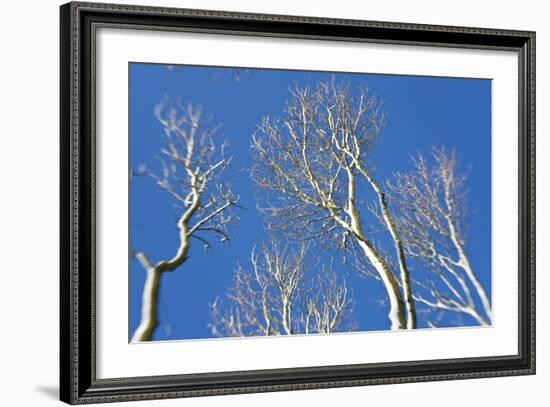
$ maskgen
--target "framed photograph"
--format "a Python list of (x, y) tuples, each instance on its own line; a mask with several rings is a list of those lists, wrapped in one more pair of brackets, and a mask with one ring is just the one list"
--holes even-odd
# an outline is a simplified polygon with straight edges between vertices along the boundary
[(75, 404), (501, 376), (535, 374), (535, 33), (503, 30), (72, 2), (61, 7), (61, 301), (61, 401)]

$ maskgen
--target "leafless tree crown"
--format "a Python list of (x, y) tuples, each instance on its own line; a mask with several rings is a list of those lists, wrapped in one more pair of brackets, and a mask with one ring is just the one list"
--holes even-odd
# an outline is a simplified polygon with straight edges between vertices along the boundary
[(215, 336), (265, 336), (322, 333), (327, 333), (345, 330), (351, 327), (350, 313), (352, 306), (351, 294), (343, 280), (339, 280), (331, 269), (323, 268), (314, 279), (306, 279), (306, 247), (302, 244), (298, 250), (292, 250), (287, 246), (273, 241), (253, 250), (250, 261), (251, 269), (240, 267), (235, 271), (233, 285), (226, 293), (225, 298), (219, 298), (211, 305), (212, 315), (210, 327)]
[(252, 174), (254, 180), (260, 187), (279, 193), (262, 209), (268, 213), (272, 228), (283, 228), (290, 226), (292, 231), (309, 232), (310, 237), (323, 237), (337, 231), (341, 236), (346, 232), (338, 229), (338, 218), (345, 219), (348, 202), (346, 171), (358, 172), (354, 161), (366, 162), (383, 125), (384, 117), (376, 98), (363, 89), (357, 101), (353, 96), (348, 86), (332, 83), (319, 83), (316, 88), (291, 88), (284, 118), (266, 116), (259, 125), (252, 139), (252, 152), (255, 158)]
[(190, 235), (200, 232), (212, 232), (222, 241), (228, 240), (227, 226), (238, 219), (231, 209), (239, 200), (238, 195), (233, 192), (228, 184), (220, 181), (220, 176), (232, 160), (226, 153), (227, 144), (219, 135), (220, 125), (209, 125), (210, 118), (204, 119), (202, 107), (189, 104), (183, 104), (178, 100), (163, 99), (155, 108), (155, 116), (163, 126), (164, 147), (160, 150), (161, 155), (157, 157), (162, 171), (145, 171), (154, 178), (158, 186), (167, 191), (182, 206), (186, 209), (181, 220), (189, 220), (193, 217), (194, 222), (188, 222)]
[(469, 315), (482, 325), (490, 324), (492, 318), (490, 301), (472, 266), (467, 254), (464, 227), (465, 215), (467, 208), (466, 177), (459, 172), (456, 152), (434, 147), (432, 154), (434, 165), (430, 166), (428, 160), (419, 152), (412, 160), (412, 170), (404, 173), (396, 173), (393, 181), (387, 183), (390, 199), (395, 214), (396, 224), (403, 239), (407, 256), (416, 260), (421, 268), (428, 272), (427, 277), (415, 280), (415, 300), (432, 309), (455, 312)]

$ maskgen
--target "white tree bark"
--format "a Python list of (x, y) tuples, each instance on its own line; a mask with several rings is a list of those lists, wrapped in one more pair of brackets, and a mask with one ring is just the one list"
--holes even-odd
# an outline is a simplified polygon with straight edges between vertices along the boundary
[(143, 251), (136, 254), (136, 258), (140, 263), (146, 272), (146, 279), (143, 290), (142, 299), (141, 321), (132, 338), (132, 342), (151, 341), (154, 330), (158, 327), (158, 301), (161, 277), (164, 272), (170, 272), (176, 269), (184, 263), (187, 258), (187, 254), (189, 250), (189, 229), (187, 224), (193, 213), (197, 209), (197, 204), (192, 204), (179, 221), (180, 235), (180, 243), (176, 255), (170, 260), (166, 262), (162, 261), (155, 266), (153, 266)]
[(377, 272), (384, 285), (389, 301), (390, 306), (388, 316), (391, 323), (391, 329), (405, 329), (407, 326), (407, 320), (405, 314), (405, 309), (399, 286), (393, 275), (390, 271), (386, 262), (373, 247), (363, 233), (360, 218), (356, 206), (356, 191), (355, 176), (352, 171), (347, 169), (348, 179), (348, 202), (346, 211), (349, 217), (350, 221), (348, 228), (354, 235), (358, 241), (359, 246), (363, 251), (365, 255)]
[(132, 338), (132, 342), (146, 341), (150, 340), (153, 332), (158, 324), (158, 312), (157, 308), (161, 273), (156, 268), (151, 265), (149, 261), (143, 253), (138, 253), (136, 257), (147, 272), (142, 298), (141, 321)]
[(406, 313), (406, 329), (415, 329), (417, 324), (416, 317), (416, 311), (411, 286), (410, 276), (404, 251), (403, 244), (395, 226), (394, 221), (389, 213), (388, 206), (384, 193), (379, 186), (359, 162), (356, 164), (360, 172), (367, 180), (377, 195), (379, 205), (385, 225), (390, 234), (395, 247), (398, 262), (400, 271), (401, 284), (403, 289), (403, 299), (405, 303)]

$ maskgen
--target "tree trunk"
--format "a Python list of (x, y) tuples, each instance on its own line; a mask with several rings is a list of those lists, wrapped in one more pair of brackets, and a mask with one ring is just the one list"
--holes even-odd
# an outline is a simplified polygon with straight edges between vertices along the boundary
[(141, 321), (132, 338), (132, 342), (150, 341), (152, 339), (152, 335), (158, 324), (158, 298), (160, 285), (161, 271), (154, 267), (151, 267), (146, 270), (147, 275), (142, 296), (142, 304)]
[(359, 240), (359, 244), (367, 257), (373, 266), (377, 271), (383, 283), (389, 298), (390, 308), (388, 316), (390, 320), (392, 330), (403, 329), (407, 329), (407, 325), (405, 313), (405, 307), (399, 286), (394, 277), (389, 270), (385, 261), (378, 256), (378, 255), (370, 245), (364, 241)]
[(389, 298), (390, 304), (389, 318), (391, 322), (391, 330), (407, 329), (407, 322), (405, 314), (405, 307), (399, 285), (384, 260), (365, 237), (363, 233), (359, 214), (356, 207), (355, 200), (356, 193), (355, 176), (351, 170), (347, 168), (348, 182), (348, 205), (347, 212), (350, 218), (350, 230), (356, 237), (361, 248), (370, 262), (377, 271), (384, 285)]
[(384, 194), (378, 191), (379, 196), (379, 200), (382, 207), (383, 215), (386, 225), (393, 239), (400, 268), (400, 275), (406, 307), (407, 317), (407, 329), (416, 329), (417, 320), (416, 315), (416, 311), (410, 283), (410, 274), (406, 262), (406, 257), (404, 251), (402, 242), (399, 237), (388, 211), (387, 204)]
[(384, 193), (375, 181), (365, 169), (358, 163), (358, 167), (360, 171), (367, 180), (377, 195), (380, 207), (384, 221), (394, 243), (400, 269), (400, 276), (406, 308), (407, 317), (406, 321), (407, 329), (415, 329), (417, 324), (416, 311), (410, 283), (410, 275), (407, 264), (402, 242), (398, 234), (388, 209), (388, 205)]
[(191, 205), (182, 216), (178, 223), (180, 231), (180, 245), (174, 257), (167, 261), (161, 261), (154, 267), (145, 254), (141, 252), (136, 254), (136, 258), (141, 264), (146, 271), (147, 275), (142, 296), (142, 306), (141, 321), (132, 338), (132, 342), (150, 341), (153, 333), (158, 324), (158, 298), (161, 275), (165, 272), (171, 272), (183, 264), (188, 259), (187, 255), (190, 246), (189, 237), (190, 233), (188, 225), (189, 219), (197, 209), (199, 205), (199, 196), (196, 191)]

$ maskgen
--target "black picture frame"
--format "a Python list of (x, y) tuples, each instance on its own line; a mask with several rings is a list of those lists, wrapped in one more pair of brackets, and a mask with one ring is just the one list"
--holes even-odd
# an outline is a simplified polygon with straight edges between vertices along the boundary
[[(60, 175), (61, 191), (60, 219), (60, 399), (71, 404), (93, 403), (319, 388), (535, 374), (535, 32), (351, 20), (120, 5), (73, 2), (60, 6), (60, 140), (61, 156)], [(519, 237), (518, 292), (519, 304), (519, 352), (513, 355), (440, 360), (276, 369), (249, 371), (104, 379), (96, 379), (95, 306), (96, 297), (95, 278), (95, 103), (94, 38), (96, 27), (113, 26), (136, 30), (163, 30), (362, 42), (515, 51), (519, 57), (519, 169)]]

